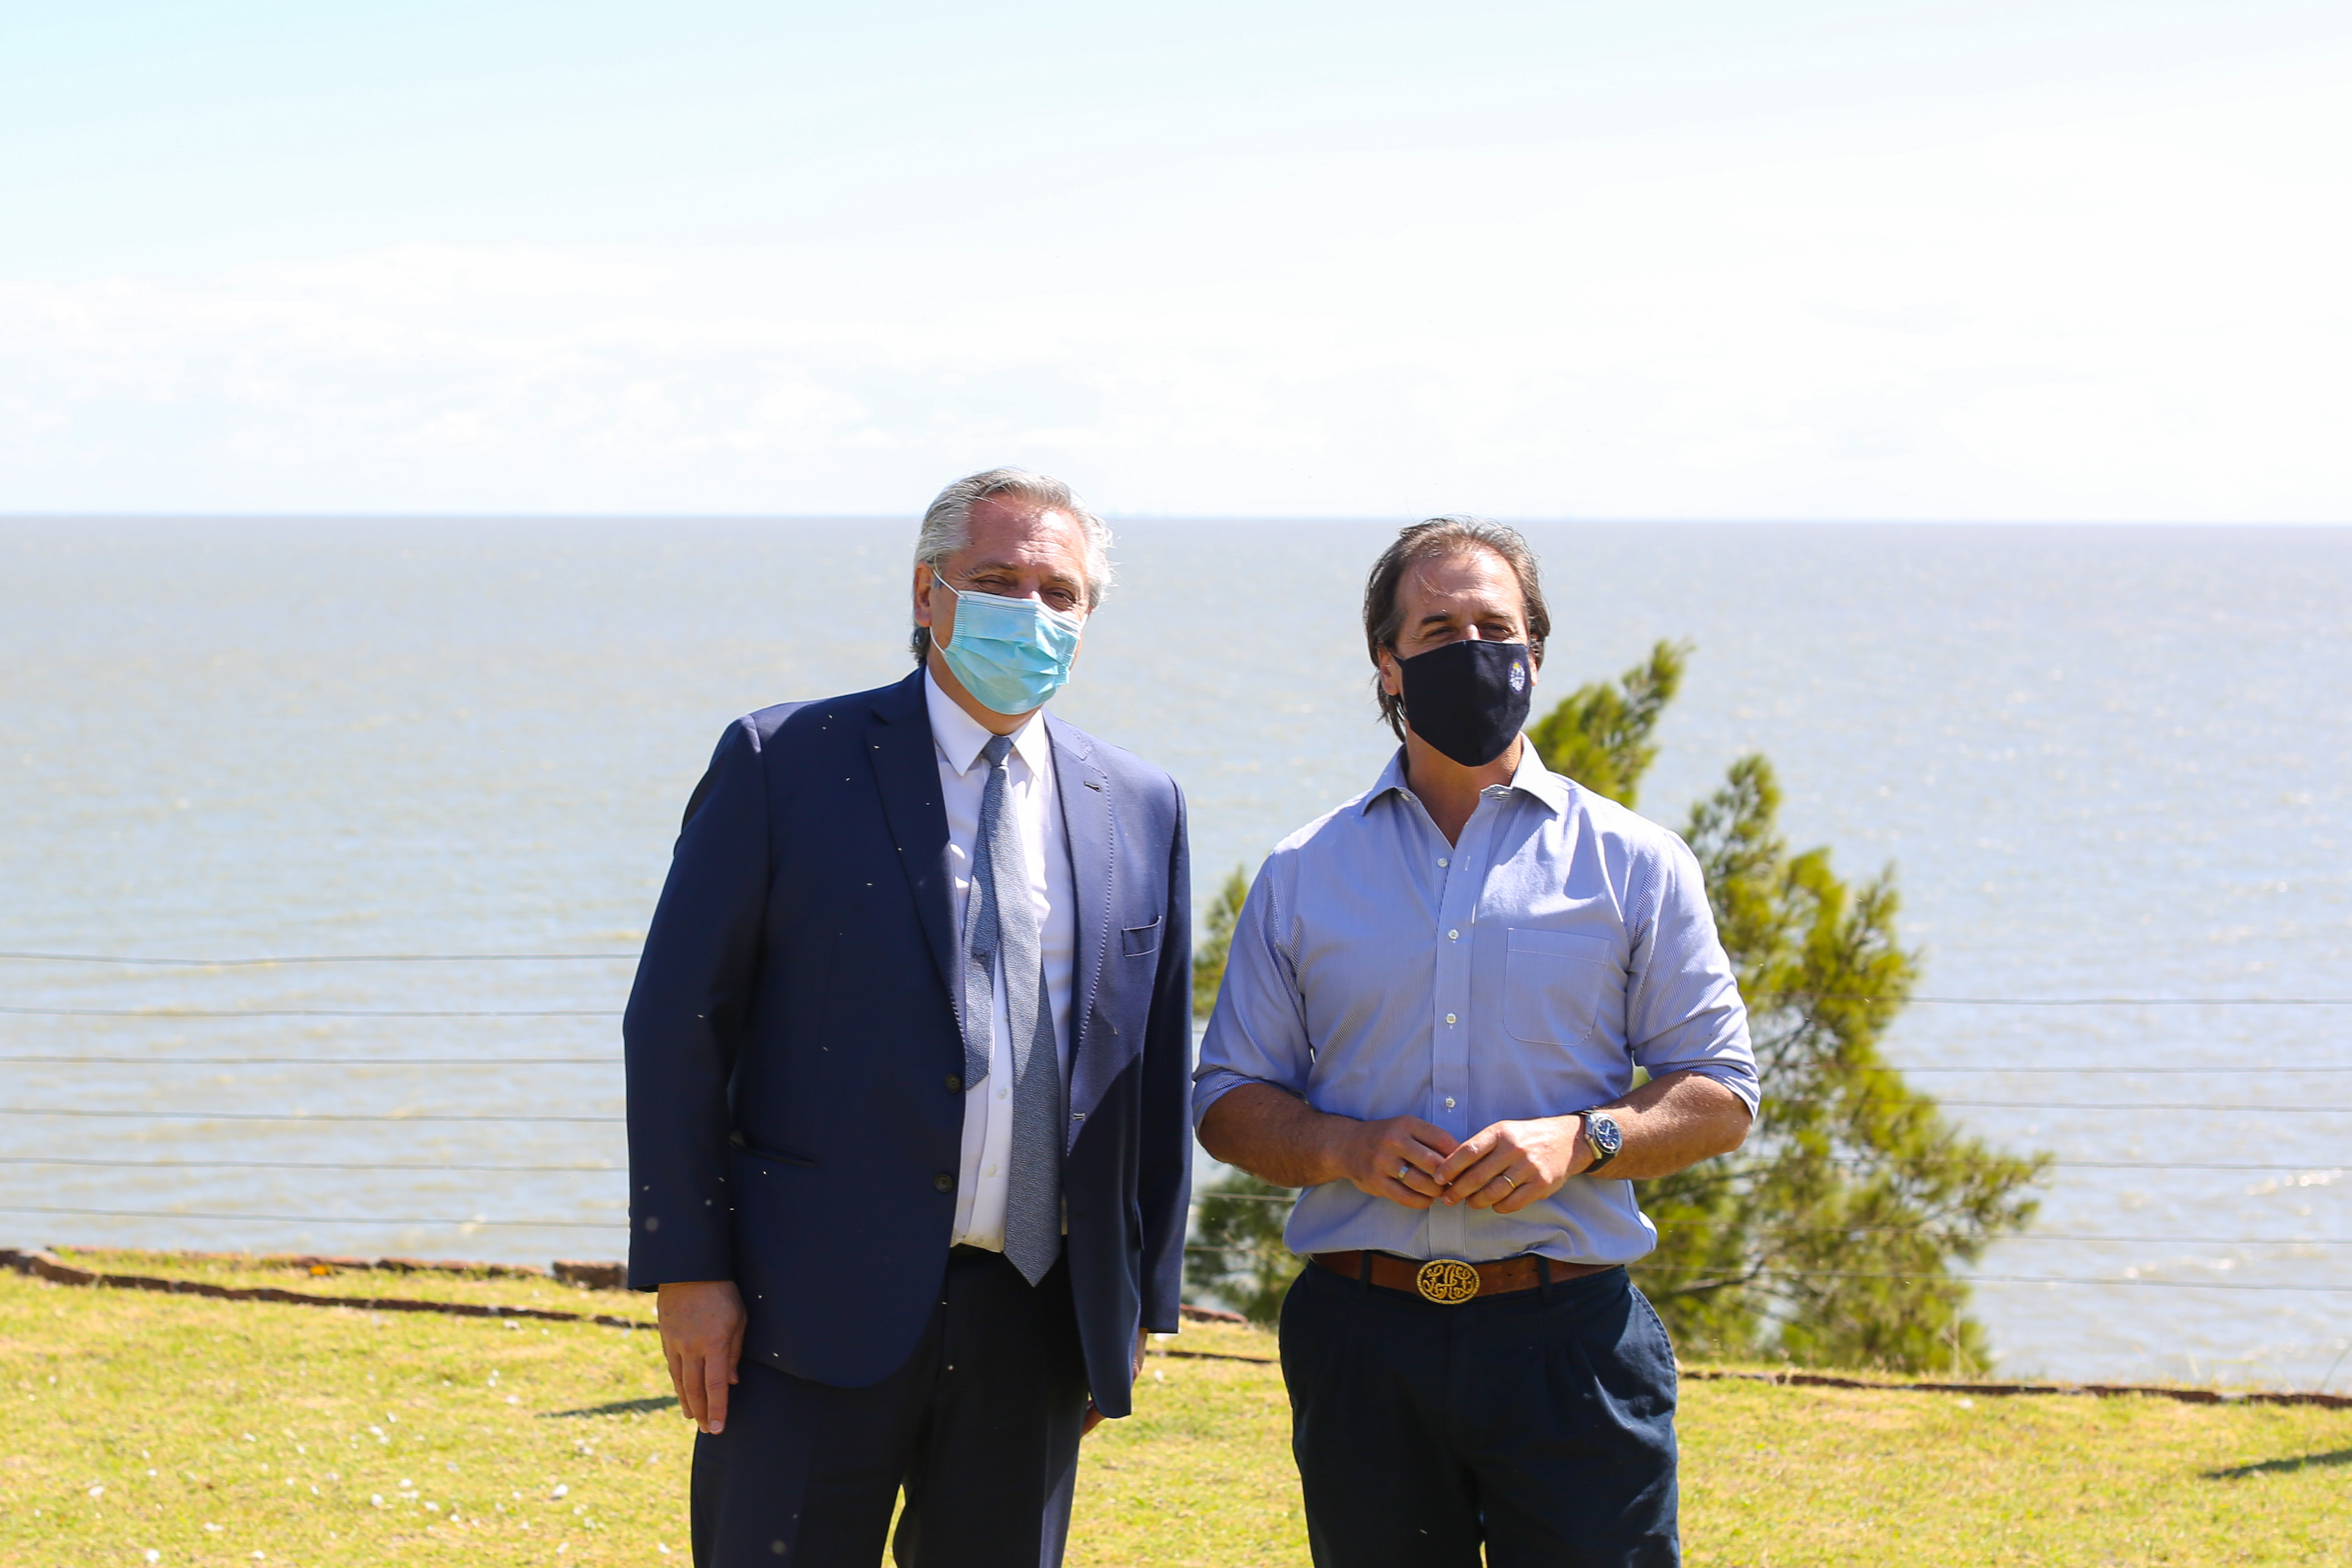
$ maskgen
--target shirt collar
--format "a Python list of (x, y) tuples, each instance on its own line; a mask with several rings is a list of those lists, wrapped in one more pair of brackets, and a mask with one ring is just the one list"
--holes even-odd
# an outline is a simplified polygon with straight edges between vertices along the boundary
[[(1570, 802), (1570, 782), (1549, 769), (1542, 761), (1534, 743), (1523, 736), (1522, 755), (1507, 787), (1531, 795), (1556, 815), (1566, 814)], [(1407, 793), (1405, 748), (1398, 747), (1373, 787), (1364, 797), (1359, 813), (1368, 812), (1391, 792)]]
[(1375, 784), (1360, 802), (1360, 814), (1368, 813), (1375, 804), (1384, 799), (1391, 792), (1406, 793), (1406, 752), (1401, 744), (1392, 754)]
[[(938, 752), (958, 774), (968, 773), (982, 759), (982, 752), (992, 735), (945, 693), (926, 668), (924, 680), (928, 717)], [(1050, 773), (1050, 745), (1041, 712), (1034, 714), (1012, 735), (1013, 752), (1027, 765), (1034, 778), (1044, 779)]]

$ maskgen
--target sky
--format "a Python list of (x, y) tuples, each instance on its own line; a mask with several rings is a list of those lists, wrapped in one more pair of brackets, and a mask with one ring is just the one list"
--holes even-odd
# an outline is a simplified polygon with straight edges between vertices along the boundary
[(1062, 475), (1111, 515), (2063, 521), (2352, 521), (2352, 6), (2252, 0), (1448, 4), (0, 4), (0, 512), (911, 514), (955, 474), (1010, 462)]

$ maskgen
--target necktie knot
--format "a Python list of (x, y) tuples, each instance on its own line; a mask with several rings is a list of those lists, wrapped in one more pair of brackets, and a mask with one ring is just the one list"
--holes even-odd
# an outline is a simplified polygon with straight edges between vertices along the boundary
[(992, 735), (984, 744), (982, 755), (992, 768), (1005, 768), (1013, 745), (1012, 737), (1005, 735)]

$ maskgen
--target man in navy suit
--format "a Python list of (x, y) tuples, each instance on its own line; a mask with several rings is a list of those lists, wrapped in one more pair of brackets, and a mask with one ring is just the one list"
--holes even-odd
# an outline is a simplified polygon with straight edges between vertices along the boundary
[(1146, 1333), (1176, 1330), (1189, 1184), (1190, 941), (1185, 806), (1167, 774), (1040, 711), (1064, 680), (1108, 577), (1107, 528), (1058, 480), (1000, 468), (950, 484), (924, 515), (913, 574), (914, 674), (875, 691), (761, 710), (730, 725), (689, 804), (625, 1017), (634, 1289), (657, 1290), (663, 1345), (680, 1402), (698, 1426), (691, 1488), (698, 1566), (877, 1564), (902, 1489), (895, 1555), (905, 1568), (1056, 1565), (1062, 1560), (1080, 1437), (1099, 1419), (1127, 1415)]

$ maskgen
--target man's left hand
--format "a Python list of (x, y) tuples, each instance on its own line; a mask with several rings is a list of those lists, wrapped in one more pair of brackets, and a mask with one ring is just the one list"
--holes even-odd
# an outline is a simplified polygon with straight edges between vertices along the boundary
[[(1133, 1373), (1139, 1377), (1142, 1369), (1150, 1331), (1139, 1330), (1132, 1364)], [(1089, 1434), (1107, 1418), (1098, 1407), (1090, 1399), (1082, 1428), (1082, 1437)]]
[(1591, 1156), (1582, 1134), (1582, 1117), (1569, 1116), (1496, 1122), (1466, 1140), (1432, 1173), (1443, 1189), (1443, 1203), (1509, 1214), (1550, 1195), (1589, 1163)]

